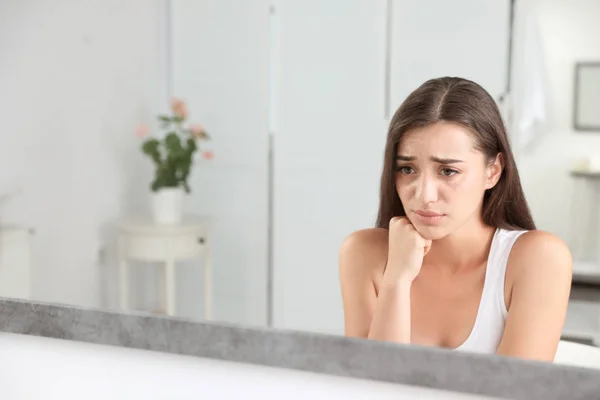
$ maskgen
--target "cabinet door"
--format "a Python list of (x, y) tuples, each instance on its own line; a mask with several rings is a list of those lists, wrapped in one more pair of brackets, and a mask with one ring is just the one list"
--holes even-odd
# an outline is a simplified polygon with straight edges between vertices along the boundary
[(286, 0), (277, 3), (275, 14), (276, 51), (273, 60), (277, 77), (274, 92), (273, 110), (275, 114), (273, 255), (274, 269), (274, 326), (281, 328), (336, 333), (343, 333), (343, 312), (338, 277), (338, 251), (344, 237), (354, 230), (374, 225), (377, 209), (379, 177), (386, 131), (383, 115), (384, 84), (385, 2), (381, 0), (355, 0), (333, 1), (311, 0)]
[(391, 0), (390, 55), (389, 61), (390, 101), (387, 112), (388, 116), (392, 115), (409, 93), (428, 79), (443, 76), (456, 76), (474, 80), (485, 88), (497, 101), (506, 90), (507, 77), (510, 23), (510, 0), (457, 0), (453, 1), (441, 0)]
[[(172, 93), (189, 101), (190, 120), (203, 124), (213, 137), (207, 145), (214, 150), (215, 158), (209, 162), (199, 162), (192, 171), (191, 186), (192, 192), (188, 201), (189, 211), (214, 218), (213, 242), (214, 319), (235, 323), (264, 324), (266, 320), (267, 263), (268, 245), (267, 239), (268, 161), (269, 4), (267, 0), (180, 0), (172, 2)], [(180, 281), (182, 307), (186, 313), (202, 315), (202, 271), (190, 269)]]

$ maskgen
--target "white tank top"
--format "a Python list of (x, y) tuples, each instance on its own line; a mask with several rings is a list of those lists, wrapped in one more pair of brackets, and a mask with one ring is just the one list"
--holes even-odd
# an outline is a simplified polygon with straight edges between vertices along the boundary
[(497, 229), (493, 238), (487, 264), (482, 295), (474, 325), (469, 336), (463, 344), (454, 350), (491, 354), (495, 353), (500, 343), (504, 330), (507, 312), (504, 293), (506, 268), (509, 255), (515, 242), (520, 235), (526, 232), (522, 230), (514, 231)]

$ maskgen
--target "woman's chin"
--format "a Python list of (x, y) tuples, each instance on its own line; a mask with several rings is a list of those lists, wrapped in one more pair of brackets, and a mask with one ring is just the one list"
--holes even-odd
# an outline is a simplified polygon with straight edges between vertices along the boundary
[(445, 237), (450, 233), (442, 226), (434, 226), (422, 224), (413, 224), (413, 225), (419, 234), (424, 238), (428, 240), (438, 240)]

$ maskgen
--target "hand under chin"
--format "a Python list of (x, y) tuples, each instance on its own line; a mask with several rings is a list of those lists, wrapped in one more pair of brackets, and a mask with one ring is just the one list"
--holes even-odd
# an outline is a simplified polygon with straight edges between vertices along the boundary
[(448, 235), (447, 231), (441, 227), (437, 226), (430, 226), (411, 221), (416, 231), (425, 239), (435, 241), (443, 238)]

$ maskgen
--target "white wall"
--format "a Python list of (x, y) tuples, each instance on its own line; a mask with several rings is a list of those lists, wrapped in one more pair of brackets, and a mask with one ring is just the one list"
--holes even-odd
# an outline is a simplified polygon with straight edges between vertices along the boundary
[(3, 398), (14, 400), (59, 399), (142, 399), (146, 400), (215, 398), (226, 399), (257, 397), (264, 399), (329, 399), (333, 398), (356, 399), (388, 399), (392, 398), (415, 399), (484, 399), (484, 397), (428, 388), (349, 378), (292, 370), (130, 349), (69, 341), (3, 333), (0, 337), (0, 351), (2, 355), (0, 374), (3, 378), (0, 393)]
[(145, 206), (151, 170), (149, 162), (142, 158), (133, 131), (138, 122), (154, 120), (156, 112), (167, 104), (163, 60), (165, 0), (112, 0), (79, 2), (69, 1), (3, 0), (0, 5), (0, 108), (2, 112), (2, 128), (0, 132), (0, 190), (11, 190), (17, 187), (22, 190), (0, 209), (2, 221), (29, 225), (36, 230), (33, 245), (34, 278), (33, 287), (35, 297), (42, 300), (97, 306), (102, 298), (98, 260), (99, 250), (110, 232), (108, 226), (120, 213)]
[(574, 71), (574, 63), (579, 61), (600, 59), (600, 25), (597, 20), (600, 15), (600, 0), (528, 0), (539, 13), (543, 46), (546, 58), (549, 81), (551, 109), (551, 129), (531, 152), (520, 158), (518, 162), (525, 192), (539, 229), (551, 231), (566, 240), (570, 240), (571, 228), (578, 213), (588, 213), (585, 209), (571, 210), (573, 182), (568, 174), (568, 169), (574, 160), (591, 152), (600, 153), (600, 133), (589, 133), (575, 132), (572, 127), (572, 114)]

